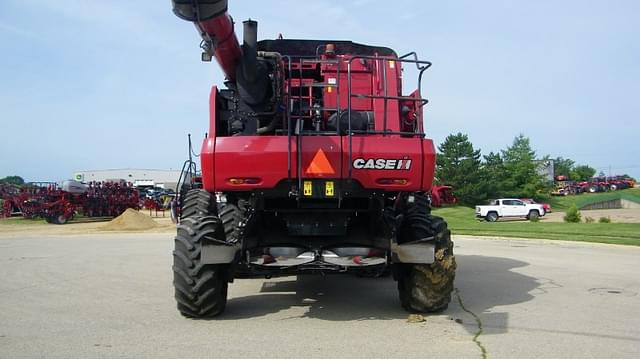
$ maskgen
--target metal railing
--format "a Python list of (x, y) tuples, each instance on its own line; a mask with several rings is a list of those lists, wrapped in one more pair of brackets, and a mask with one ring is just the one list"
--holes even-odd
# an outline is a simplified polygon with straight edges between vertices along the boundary
[[(429, 100), (421, 98), (421, 85), (423, 73), (433, 64), (428, 61), (418, 60), (416, 52), (411, 52), (398, 58), (386, 56), (363, 56), (359, 55), (351, 57), (347, 63), (348, 101), (348, 122), (348, 160), (349, 164), (348, 179), (351, 180), (353, 168), (352, 164), (353, 158), (353, 147), (352, 138), (354, 133), (391, 135), (417, 136), (424, 137), (424, 133), (420, 132), (403, 133), (402, 131), (396, 133), (387, 131), (388, 115), (388, 100), (401, 101), (408, 101), (419, 102), (415, 109), (421, 108), (427, 104)], [(382, 131), (353, 131), (351, 127), (351, 116), (352, 98), (358, 98), (383, 99), (383, 126)], [(414, 63), (419, 71), (418, 80), (418, 96), (389, 96), (388, 91), (387, 66), (389, 61), (404, 63)], [(382, 62), (382, 90), (385, 95), (353, 94), (352, 75), (352, 62), (357, 59), (375, 61), (376, 67), (380, 68), (380, 62)]]
[[(399, 131), (388, 131), (388, 113), (389, 101), (410, 101), (416, 103), (415, 110), (421, 110), (429, 101), (421, 97), (421, 85), (424, 72), (433, 65), (430, 61), (418, 60), (416, 52), (411, 52), (399, 57), (355, 55), (347, 60), (347, 109), (341, 109), (340, 98), (340, 74), (341, 64), (346, 62), (338, 57), (334, 60), (323, 60), (316, 57), (296, 56), (296, 61), (290, 56), (282, 56), (283, 60), (287, 60), (287, 67), (289, 83), (285, 91), (285, 96), (287, 100), (286, 113), (288, 144), (288, 180), (292, 181), (292, 150), (291, 145), (292, 127), (294, 127), (296, 137), (297, 155), (296, 175), (298, 184), (298, 199), (302, 186), (302, 136), (307, 135), (332, 134), (341, 135), (341, 113), (347, 110), (348, 162), (348, 181), (353, 178), (353, 135), (380, 135), (384, 136), (393, 135), (421, 137), (426, 136), (421, 130), (421, 124), (417, 125), (415, 132)], [(383, 125), (381, 130), (370, 131), (354, 130), (352, 126), (352, 98), (379, 99), (383, 100)], [(417, 96), (403, 96), (389, 95), (387, 66), (389, 61), (415, 64), (418, 74), (418, 83)], [(373, 95), (377, 92), (372, 88), (371, 94), (353, 93), (352, 64), (356, 60), (374, 61), (379, 76), (380, 66), (382, 70), (381, 77), (382, 95)], [(308, 96), (304, 96), (302, 88), (315, 88), (321, 88), (332, 87), (336, 89), (336, 108), (313, 108), (313, 103), (309, 104), (309, 116), (303, 115), (302, 102), (306, 99), (313, 99), (313, 90), (308, 91)], [(316, 83), (305, 84), (303, 74), (305, 64), (324, 64), (322, 63), (336, 64), (336, 84)], [(304, 122), (306, 118), (313, 118), (313, 110), (331, 111), (337, 114), (336, 131), (304, 131)], [(293, 70), (292, 65), (295, 61), (298, 66), (297, 86), (292, 86)], [(294, 115), (291, 108), (296, 100), (298, 104), (298, 113)], [(298, 87), (297, 95), (292, 94), (292, 87)], [(340, 156), (340, 172), (343, 167), (343, 156)], [(291, 122), (295, 120), (295, 127)]]

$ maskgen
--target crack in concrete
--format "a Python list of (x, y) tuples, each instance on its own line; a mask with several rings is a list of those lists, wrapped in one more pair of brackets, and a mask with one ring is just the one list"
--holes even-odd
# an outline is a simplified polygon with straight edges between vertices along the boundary
[[(548, 294), (550, 292), (547, 290), (552, 289), (563, 288), (563, 286), (557, 283), (552, 279), (548, 278), (541, 277), (536, 279), (536, 281), (539, 285), (530, 293), (534, 295), (544, 294)], [(534, 291), (539, 291), (539, 293), (535, 293)]]
[(476, 314), (465, 307), (464, 305), (458, 288), (455, 288), (455, 293), (458, 302), (461, 309), (469, 314), (475, 319), (478, 329), (472, 340), (480, 350), (482, 359), (487, 359), (487, 351), (483, 344), (478, 338), (483, 332), (483, 325), (481, 320)]

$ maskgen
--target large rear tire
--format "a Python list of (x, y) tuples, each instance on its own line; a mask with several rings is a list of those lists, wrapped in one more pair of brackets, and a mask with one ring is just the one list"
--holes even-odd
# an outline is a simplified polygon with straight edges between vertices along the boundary
[(413, 225), (414, 228), (428, 228), (431, 235), (435, 236), (435, 253), (434, 264), (397, 264), (400, 266), (398, 282), (398, 288), (401, 305), (406, 310), (410, 312), (438, 312), (446, 309), (450, 301), (455, 277), (456, 263), (453, 253), (453, 245), (450, 232), (445, 221), (439, 217), (428, 215), (421, 220), (422, 226)]
[(203, 242), (207, 240), (224, 240), (224, 230), (220, 220), (215, 213), (215, 197), (204, 190), (192, 190), (187, 193), (183, 202), (181, 221), (177, 228), (177, 233), (173, 255), (174, 259), (173, 264), (175, 296), (179, 312), (184, 316), (192, 318), (209, 318), (219, 315), (224, 311), (227, 300), (228, 278), (228, 265), (214, 264), (201, 264), (201, 253)]
[(219, 208), (219, 217), (222, 222), (224, 230), (226, 241), (229, 243), (237, 243), (242, 234), (243, 229), (242, 225), (244, 216), (243, 211), (239, 206), (231, 203), (227, 203)]
[(406, 208), (402, 225), (399, 232), (398, 241), (400, 243), (415, 241), (427, 237), (433, 236), (433, 231), (430, 227), (430, 220), (429, 222), (431, 208), (430, 207), (429, 200), (426, 196), (419, 194), (415, 194), (413, 203), (412, 203)]
[(217, 215), (217, 210), (215, 196), (205, 190), (199, 189), (190, 189), (184, 196), (181, 205), (180, 218), (193, 218), (196, 216), (206, 216)]

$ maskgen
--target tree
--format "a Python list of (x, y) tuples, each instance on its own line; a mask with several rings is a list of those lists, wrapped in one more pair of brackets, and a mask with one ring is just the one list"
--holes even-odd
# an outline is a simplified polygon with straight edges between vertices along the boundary
[(536, 155), (530, 145), (530, 139), (521, 134), (514, 139), (513, 144), (506, 149), (502, 151), (502, 157), (507, 178), (506, 179), (504, 189), (506, 196), (519, 197), (533, 197), (541, 190), (546, 188), (542, 177), (538, 172), (538, 165), (536, 161)]
[(575, 164), (574, 160), (566, 159), (562, 157), (558, 157), (553, 160), (554, 164), (554, 177), (561, 176), (559, 175), (565, 176), (569, 178), (571, 177), (571, 172)]
[(503, 160), (499, 153), (490, 152), (489, 154), (484, 156), (484, 162), (482, 168), (482, 180), (485, 185), (487, 196), (489, 198), (497, 198), (502, 197), (502, 194), (506, 186), (507, 176)]
[(0, 184), (8, 184), (19, 185), (23, 185), (25, 182), (23, 178), (19, 176), (7, 176), (7, 177), (0, 179)]
[(486, 198), (486, 192), (482, 185), (481, 180), (480, 168), (481, 164), (480, 157), (480, 150), (475, 150), (467, 135), (460, 133), (449, 135), (442, 144), (438, 146), (439, 153), (437, 159), (437, 171), (436, 176), (441, 183), (445, 183), (451, 185), (456, 196), (461, 204), (474, 205), (480, 202)]
[(595, 175), (596, 171), (595, 169), (587, 165), (581, 165), (573, 168), (571, 172), (571, 179), (577, 181), (586, 181)]

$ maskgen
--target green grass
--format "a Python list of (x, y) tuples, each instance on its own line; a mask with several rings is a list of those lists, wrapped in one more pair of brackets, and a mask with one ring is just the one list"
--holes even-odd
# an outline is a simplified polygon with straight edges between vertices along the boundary
[(553, 196), (548, 200), (553, 210), (565, 210), (573, 204), (580, 208), (590, 204), (607, 201), (618, 199), (625, 199), (633, 202), (640, 203), (640, 187), (635, 188), (601, 193), (585, 193), (576, 195), (562, 196)]
[(474, 209), (458, 206), (432, 210), (435, 215), (443, 217), (448, 223), (450, 228), (454, 234), (485, 236), (529, 238), (591, 242), (640, 246), (640, 224), (630, 223), (545, 223), (544, 219), (536, 223), (525, 221), (500, 221), (491, 223), (477, 220), (475, 216)]

